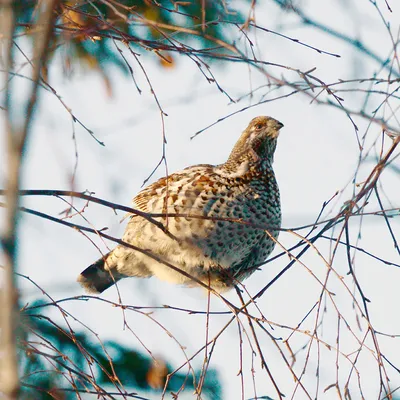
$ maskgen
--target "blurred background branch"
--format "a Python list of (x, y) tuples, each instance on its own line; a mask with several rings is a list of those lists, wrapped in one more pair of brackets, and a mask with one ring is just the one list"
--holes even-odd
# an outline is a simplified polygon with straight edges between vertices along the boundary
[[(1, 362), (1, 386), (6, 398), (17, 399), (19, 390), (18, 377), (18, 367), (16, 349), (18, 314), (18, 294), (15, 284), (15, 274), (17, 262), (17, 240), (19, 193), (23, 157), (36, 101), (41, 68), (46, 67), (48, 52), (48, 45), (53, 32), (54, 18), (53, 11), (55, 0), (43, 0), (37, 12), (37, 22), (35, 23), (34, 48), (32, 63), (32, 84), (31, 91), (26, 98), (26, 106), (23, 115), (23, 121), (13, 121), (12, 109), (13, 95), (10, 83), (12, 75), (6, 75), (4, 96), (5, 100), (5, 138), (7, 142), (7, 167), (6, 198), (7, 208), (4, 231), (1, 241), (5, 257), (4, 274), (4, 282), (2, 291), (1, 332), (2, 353)], [(4, 53), (5, 69), (10, 72), (13, 66), (15, 17), (13, 1), (3, 1), (1, 5), (1, 35), (5, 46)]]

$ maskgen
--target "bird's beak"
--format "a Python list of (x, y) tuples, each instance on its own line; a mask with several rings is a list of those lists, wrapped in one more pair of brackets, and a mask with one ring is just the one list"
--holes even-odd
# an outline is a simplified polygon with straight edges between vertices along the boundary
[(280, 129), (284, 126), (281, 122), (275, 120), (275, 124), (273, 128), (272, 135), (270, 135), (274, 138), (278, 138)]

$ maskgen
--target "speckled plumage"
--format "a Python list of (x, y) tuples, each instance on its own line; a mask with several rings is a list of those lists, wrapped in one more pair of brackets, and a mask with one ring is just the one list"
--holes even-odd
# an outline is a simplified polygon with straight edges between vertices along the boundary
[[(226, 163), (215, 166), (206, 164), (193, 166), (161, 179), (142, 190), (133, 200), (133, 207), (143, 212), (170, 214), (165, 217), (156, 218), (167, 228), (171, 235), (167, 235), (160, 228), (138, 215), (131, 215), (122, 240), (143, 249), (149, 250), (155, 255), (215, 288), (220, 291), (228, 289), (254, 272), (254, 266), (264, 261), (272, 251), (281, 225), (281, 212), (279, 190), (272, 167), (273, 157), (281, 123), (272, 118), (261, 116), (253, 119), (239, 139)], [(141, 253), (120, 245), (81, 273), (78, 280), (88, 292), (101, 292), (121, 278), (129, 276), (144, 277), (156, 276), (161, 279), (180, 284), (195, 285), (193, 280)], [(263, 227), (271, 227), (268, 231), (259, 228)], [(181, 213), (185, 216), (173, 216)]]

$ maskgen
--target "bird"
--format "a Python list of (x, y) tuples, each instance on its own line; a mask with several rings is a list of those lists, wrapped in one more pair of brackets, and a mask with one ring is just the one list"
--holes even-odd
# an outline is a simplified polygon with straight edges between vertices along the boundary
[(153, 276), (173, 283), (191, 287), (206, 285), (220, 293), (232, 289), (257, 270), (273, 251), (281, 228), (281, 206), (279, 189), (272, 165), (278, 137), (283, 124), (272, 117), (259, 116), (252, 119), (239, 138), (225, 163), (217, 165), (202, 164), (191, 166), (162, 178), (144, 188), (133, 198), (133, 208), (141, 213), (131, 213), (121, 241), (133, 247), (125, 246), (121, 243), (87, 268), (76, 279), (88, 293), (101, 293), (123, 278), (129, 277), (148, 278)]

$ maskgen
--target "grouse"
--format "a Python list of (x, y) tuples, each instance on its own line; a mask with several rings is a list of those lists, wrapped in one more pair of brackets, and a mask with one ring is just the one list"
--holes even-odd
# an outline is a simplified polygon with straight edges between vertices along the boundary
[[(279, 133), (284, 124), (270, 117), (258, 116), (251, 121), (238, 140), (226, 162), (217, 166), (205, 164), (192, 166), (161, 179), (143, 189), (133, 200), (133, 208), (150, 215), (158, 224), (142, 215), (131, 214), (122, 241), (144, 250), (146, 254), (128, 247), (119, 245), (83, 271), (77, 281), (90, 293), (101, 293), (122, 278), (129, 277), (144, 278), (154, 276), (174, 283), (197, 287), (199, 280), (220, 292), (230, 289), (253, 273), (271, 253), (277, 240), (281, 224), (281, 210), (279, 189), (272, 166)], [(155, 257), (148, 256), (149, 252)]]

